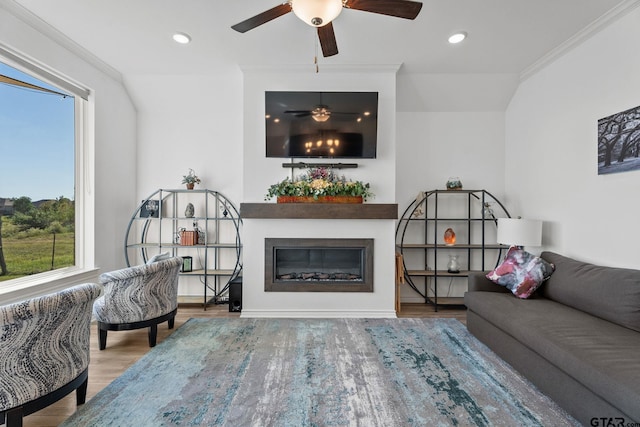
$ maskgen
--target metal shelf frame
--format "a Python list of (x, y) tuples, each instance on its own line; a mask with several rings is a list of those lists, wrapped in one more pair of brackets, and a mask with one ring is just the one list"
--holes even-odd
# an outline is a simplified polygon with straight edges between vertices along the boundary
[[(139, 254), (139, 258), (145, 263), (150, 259), (149, 251), (154, 250), (161, 254), (166, 249), (174, 256), (185, 255), (187, 250), (196, 250), (199, 255), (202, 250), (202, 268), (187, 272), (181, 272), (179, 277), (199, 277), (203, 285), (203, 304), (205, 311), (209, 303), (226, 303), (230, 282), (240, 276), (242, 271), (242, 248), (241, 235), (242, 219), (234, 204), (222, 194), (216, 191), (205, 189), (158, 189), (145, 198), (134, 211), (126, 230), (124, 244), (124, 255), (127, 266), (131, 266), (132, 255)], [(180, 230), (190, 221), (197, 224), (203, 240), (194, 245), (182, 245), (176, 240)], [(183, 214), (178, 214), (180, 203), (196, 198), (203, 204), (202, 211), (204, 215), (189, 217)], [(221, 241), (221, 232), (224, 228), (236, 237), (232, 241)], [(221, 255), (223, 250), (236, 252), (227, 258), (236, 260), (222, 264)], [(147, 206), (147, 201), (157, 201), (157, 210), (149, 214)], [(167, 241), (167, 235), (171, 236), (171, 241)]]
[[(471, 271), (484, 271), (488, 269), (488, 252), (497, 255), (495, 266), (501, 261), (503, 251), (509, 247), (487, 240), (488, 227), (497, 228), (497, 217), (511, 217), (504, 205), (487, 190), (461, 190), (432, 190), (424, 192), (424, 197), (418, 197), (406, 208), (396, 227), (396, 243), (398, 251), (402, 254), (404, 275), (407, 284), (424, 299), (425, 303), (434, 305), (436, 312), (440, 306), (452, 305), (459, 306), (464, 304), (461, 297), (446, 297), (446, 302), (439, 302), (438, 289), (438, 280), (444, 278), (467, 277)], [(438, 256), (444, 256), (448, 253), (463, 254), (468, 269), (453, 273), (438, 268)], [(454, 225), (463, 230), (467, 240), (450, 246), (440, 242), (441, 237), (438, 231), (444, 227)], [(439, 215), (444, 206), (450, 207), (452, 203), (461, 203), (459, 199), (455, 201), (451, 199), (466, 198), (465, 214), (461, 216)], [(412, 234), (411, 225), (421, 225), (424, 231), (420, 239), (422, 243), (405, 242), (406, 238)], [(423, 251), (423, 260), (422, 265), (407, 267), (407, 254)], [(416, 278), (424, 279), (424, 293), (420, 288)], [(433, 294), (429, 295), (428, 279), (433, 284)], [(474, 263), (474, 253), (478, 253), (480, 259), (479, 263)], [(480, 238), (474, 238), (478, 233)]]

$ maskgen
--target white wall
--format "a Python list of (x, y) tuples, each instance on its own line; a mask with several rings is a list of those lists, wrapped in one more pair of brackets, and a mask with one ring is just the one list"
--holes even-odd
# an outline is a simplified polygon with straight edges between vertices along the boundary
[[(320, 220), (298, 219), (279, 220), (267, 219), (244, 219), (245, 232), (244, 253), (243, 300), (242, 317), (395, 317), (394, 252), (393, 236), (395, 223), (391, 220)], [(345, 238), (374, 239), (373, 284), (374, 292), (264, 292), (265, 258), (265, 238)]]
[(87, 180), (88, 190), (95, 195), (95, 264), (104, 271), (123, 266), (122, 238), (130, 213), (130, 209), (135, 200), (136, 176), (136, 111), (121, 82), (64, 47), (8, 10), (0, 6), (0, 41), (12, 49), (43, 64), (58, 73), (92, 90), (94, 96), (90, 108), (90, 114), (94, 116), (93, 127), (95, 139), (95, 177), (77, 177)]
[(395, 203), (395, 197), (395, 76), (398, 66), (374, 66), (363, 68), (342, 69), (323, 66), (320, 73), (316, 74), (311, 67), (261, 68), (244, 68), (244, 149), (243, 153), (244, 169), (243, 202), (262, 202), (269, 186), (287, 177), (290, 170), (281, 166), (287, 159), (265, 158), (265, 131), (264, 120), (265, 110), (264, 91), (379, 91), (378, 132), (377, 159), (358, 159), (358, 169), (348, 169), (343, 172), (349, 178), (370, 182), (376, 197), (370, 201), (377, 203)]
[[(337, 317), (353, 316), (372, 317), (394, 317), (394, 220), (266, 220), (244, 219), (243, 282), (243, 317), (276, 315), (280, 316)], [(268, 186), (288, 176), (290, 170), (282, 168), (283, 159), (265, 159), (264, 92), (270, 90), (313, 91), (377, 91), (379, 95), (377, 159), (358, 160), (359, 168), (345, 170), (344, 174), (351, 178), (371, 183), (375, 196), (374, 203), (394, 203), (396, 186), (395, 95), (397, 67), (389, 66), (363, 68), (341, 69), (324, 66), (318, 75), (310, 67), (271, 69), (260, 68), (244, 69), (244, 146), (243, 155), (244, 169), (243, 202), (263, 202)], [(350, 238), (374, 238), (374, 293), (288, 293), (264, 291), (264, 241), (265, 237)]]
[(159, 188), (183, 188), (182, 178), (191, 167), (203, 181), (197, 187), (219, 191), (238, 204), (241, 200), (242, 182), (242, 89), (241, 72), (226, 74), (192, 75), (136, 75), (127, 77), (125, 84), (138, 108), (138, 160), (137, 174), (139, 199), (143, 198)]
[(409, 112), (397, 113), (397, 145), (396, 158), (397, 164), (396, 195), (401, 213), (415, 198), (419, 191), (444, 189), (449, 176), (459, 176), (465, 189), (485, 189), (501, 200), (504, 193), (504, 112), (471, 112)]
[(625, 267), (640, 268), (637, 245), (640, 240), (640, 229), (636, 226), (640, 204), (640, 171), (598, 176), (597, 171), (597, 119), (640, 105), (640, 57), (637, 53), (640, 36), (640, 9), (635, 9), (521, 84), (506, 112), (506, 160), (505, 189), (510, 198), (509, 202), (525, 217), (543, 219), (543, 248), (573, 257), (600, 264)]
[[(127, 77), (125, 83), (138, 108), (137, 180), (138, 184), (136, 203), (128, 206), (130, 216), (140, 201), (161, 188), (166, 189), (185, 188), (181, 178), (193, 168), (202, 181), (196, 188), (218, 191), (234, 203), (238, 210), (242, 197), (242, 76), (240, 71), (227, 74), (193, 75), (136, 75)], [(181, 277), (179, 295), (203, 295), (203, 285), (197, 277)], [(119, 237), (124, 237), (124, 230)]]
[[(444, 188), (449, 177), (456, 176), (460, 178), (465, 189), (485, 189), (504, 203), (504, 113), (499, 111), (470, 111), (466, 112), (397, 112), (396, 195), (399, 206), (399, 217), (415, 199), (419, 192)], [(462, 297), (466, 289), (466, 282), (457, 279), (450, 288), (439, 287), (440, 292), (446, 291), (451, 296)], [(423, 302), (422, 298), (407, 285), (401, 287), (402, 302)], [(405, 260), (410, 269), (413, 261), (420, 262), (417, 251), (415, 254), (405, 253)], [(418, 243), (424, 237), (407, 235), (404, 243)]]

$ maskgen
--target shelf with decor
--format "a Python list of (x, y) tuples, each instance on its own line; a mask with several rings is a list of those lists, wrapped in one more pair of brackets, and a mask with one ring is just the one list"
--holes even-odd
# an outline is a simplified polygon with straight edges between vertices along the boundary
[[(508, 246), (497, 244), (497, 220), (501, 217), (511, 217), (501, 202), (486, 190), (457, 190), (433, 190), (422, 192), (405, 210), (396, 227), (396, 247), (402, 257), (405, 280), (409, 287), (418, 294), (425, 303), (433, 304), (436, 312), (440, 306), (460, 306), (464, 304), (463, 297), (469, 273), (473, 271), (484, 271), (496, 267)], [(451, 295), (457, 289), (461, 295)], [(446, 293), (442, 294), (446, 286)]]
[(228, 291), (230, 282), (241, 275), (242, 267), (241, 219), (238, 211), (233, 203), (219, 192), (206, 189), (158, 189), (141, 202), (133, 212), (126, 231), (124, 248), (125, 260), (128, 266), (145, 263), (153, 258), (167, 254), (171, 256), (181, 256), (185, 260), (179, 274), (180, 280), (185, 280), (185, 286), (192, 285), (195, 279), (199, 280), (203, 290), (203, 305), (224, 303), (228, 302)]

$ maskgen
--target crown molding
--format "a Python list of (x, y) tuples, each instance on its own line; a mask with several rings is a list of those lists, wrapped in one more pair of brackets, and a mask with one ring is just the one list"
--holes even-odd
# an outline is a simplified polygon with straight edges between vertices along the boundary
[(640, 0), (626, 0), (616, 6), (581, 30), (570, 38), (555, 48), (550, 51), (520, 73), (520, 81), (523, 82), (553, 62), (560, 57), (572, 50), (585, 41), (612, 23), (640, 6)]
[(23, 6), (12, 0), (0, 0), (0, 6), (26, 24), (44, 35), (82, 59), (122, 85), (123, 82), (122, 74), (117, 70), (83, 47)]

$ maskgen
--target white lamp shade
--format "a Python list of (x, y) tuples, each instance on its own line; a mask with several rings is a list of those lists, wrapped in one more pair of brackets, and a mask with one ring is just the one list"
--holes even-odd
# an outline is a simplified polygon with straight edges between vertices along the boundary
[(336, 18), (342, 11), (342, 0), (292, 0), (291, 4), (294, 14), (303, 21), (309, 25), (316, 27), (318, 27), (326, 25)]
[(502, 244), (520, 246), (541, 246), (542, 232), (542, 221), (536, 220), (509, 218), (499, 218), (497, 226), (497, 241)]

